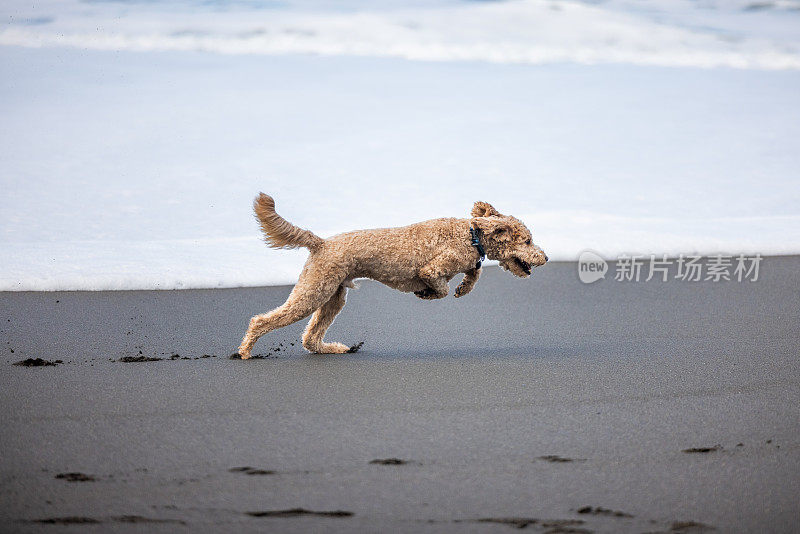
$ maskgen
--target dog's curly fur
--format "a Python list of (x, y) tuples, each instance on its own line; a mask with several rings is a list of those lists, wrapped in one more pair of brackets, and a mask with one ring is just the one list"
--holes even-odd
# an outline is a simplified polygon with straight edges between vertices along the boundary
[(296, 285), (285, 303), (268, 313), (254, 316), (238, 350), (242, 359), (248, 359), (254, 344), (264, 334), (313, 315), (302, 337), (303, 346), (310, 352), (330, 354), (348, 352), (350, 348), (342, 343), (323, 343), (323, 336), (345, 304), (347, 289), (355, 278), (371, 278), (399, 291), (412, 292), (421, 299), (441, 299), (449, 293), (448, 282), (459, 273), (466, 273), (455, 292), (456, 299), (471, 292), (480, 275), (479, 253), (471, 243), (470, 227), (476, 229), (488, 258), (499, 262), (503, 268), (520, 277), (529, 277), (532, 266), (543, 265), (547, 260), (545, 253), (531, 241), (531, 233), (522, 222), (511, 216), (502, 215), (486, 202), (475, 202), (470, 219), (448, 218), (435, 219), (403, 227), (353, 231), (323, 239), (307, 230), (294, 226), (276, 213), (274, 199), (262, 192), (254, 201), (254, 210), (268, 245), (274, 248), (309, 248), (310, 254)]

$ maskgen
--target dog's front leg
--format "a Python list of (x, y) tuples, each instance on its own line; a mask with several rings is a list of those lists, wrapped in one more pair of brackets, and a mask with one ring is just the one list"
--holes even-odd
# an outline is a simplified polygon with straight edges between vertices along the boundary
[(467, 294), (472, 290), (479, 278), (481, 273), (481, 269), (480, 268), (476, 269), (471, 269), (466, 272), (464, 277), (459, 285), (456, 289), (454, 296), (457, 298), (461, 297)]
[(416, 291), (415, 295), (423, 299), (440, 299), (446, 297), (449, 291), (449, 287), (448, 282), (456, 271), (459, 258), (448, 254), (443, 254), (435, 258), (420, 270), (418, 276), (428, 287), (420, 291)]

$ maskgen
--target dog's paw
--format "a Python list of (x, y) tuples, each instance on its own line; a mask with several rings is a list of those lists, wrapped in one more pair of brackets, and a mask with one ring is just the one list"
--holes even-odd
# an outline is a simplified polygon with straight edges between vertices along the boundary
[(435, 294), (433, 290), (430, 288), (426, 288), (423, 290), (414, 292), (414, 294), (418, 297), (422, 299), (431, 299), (435, 298)]
[(304, 346), (308, 351), (317, 354), (343, 354), (349, 351), (350, 347), (341, 343), (335, 342), (330, 343), (322, 343), (318, 345), (314, 346)]
[(343, 354), (349, 351), (350, 347), (341, 343), (335, 342), (330, 343), (323, 343), (322, 348), (322, 353), (329, 354)]
[(469, 290), (465, 289), (463, 285), (459, 285), (456, 289), (454, 293), (454, 298), (459, 298), (469, 293)]

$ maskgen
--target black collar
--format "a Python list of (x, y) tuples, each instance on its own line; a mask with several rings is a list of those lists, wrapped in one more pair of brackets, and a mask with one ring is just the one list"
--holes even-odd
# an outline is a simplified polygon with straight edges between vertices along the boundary
[(479, 254), (479, 258), (475, 266), (476, 271), (481, 268), (481, 264), (485, 257), (486, 256), (484, 248), (480, 241), (481, 230), (470, 227), (471, 243), (474, 247), (476, 247)]

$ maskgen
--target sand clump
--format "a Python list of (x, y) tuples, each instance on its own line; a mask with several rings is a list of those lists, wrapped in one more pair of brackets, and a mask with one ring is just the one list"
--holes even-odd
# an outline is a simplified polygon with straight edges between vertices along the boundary
[(586, 459), (580, 459), (574, 458), (564, 457), (557, 455), (546, 455), (538, 457), (538, 459), (552, 463), (561, 463), (582, 462)]
[(61, 473), (56, 475), (54, 478), (64, 480), (68, 482), (92, 482), (96, 480), (93, 476), (78, 472), (70, 472), (66, 473)]
[(125, 363), (146, 362), (161, 361), (163, 358), (155, 357), (149, 357), (142, 355), (137, 356), (128, 356), (122, 357), (117, 361)]
[(246, 514), (255, 517), (268, 517), (285, 518), (305, 516), (340, 517), (350, 517), (354, 515), (353, 512), (341, 510), (325, 511), (315, 511), (302, 508), (293, 508), (291, 509), (282, 510), (262, 511), (246, 512)]
[(383, 465), (404, 465), (410, 462), (406, 460), (395, 458), (387, 458), (385, 459), (375, 459), (369, 462), (370, 464)]
[(253, 476), (256, 475), (272, 475), (277, 473), (273, 470), (268, 470), (255, 468), (247, 466), (242, 467), (236, 467), (229, 469), (229, 472), (236, 473), (240, 473)]
[(45, 360), (41, 358), (29, 358), (14, 363), (13, 365), (28, 367), (55, 366), (60, 364), (64, 364), (62, 360)]
[(706, 453), (715, 452), (719, 451), (723, 449), (721, 445), (715, 445), (711, 447), (696, 447), (684, 449), (681, 451), (684, 453)]

